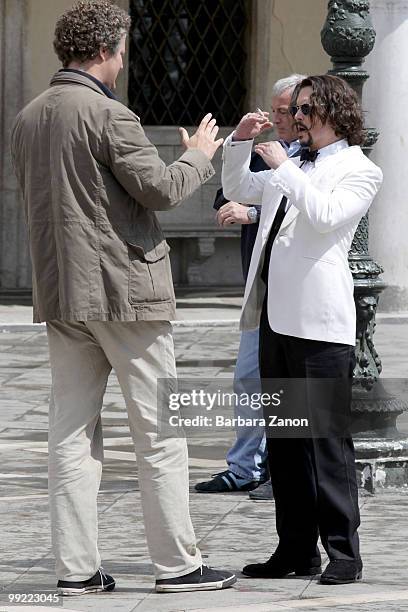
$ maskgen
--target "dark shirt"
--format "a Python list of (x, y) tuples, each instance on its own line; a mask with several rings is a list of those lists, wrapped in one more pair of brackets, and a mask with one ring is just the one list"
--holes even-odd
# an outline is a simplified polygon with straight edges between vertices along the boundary
[[(255, 206), (258, 211), (258, 221), (255, 223), (241, 225), (241, 258), (243, 275), (246, 283), (251, 257), (259, 225), (260, 206)], [(270, 168), (257, 153), (252, 153), (251, 157), (250, 168), (251, 172), (258, 172), (264, 170), (270, 170)], [(221, 187), (217, 192), (213, 207), (217, 210), (223, 205), (229, 201), (224, 197), (222, 189)]]
[(87, 72), (75, 69), (63, 68), (58, 72), (71, 72), (79, 74), (88, 78), (96, 84), (105, 94), (109, 98), (117, 100), (116, 96), (113, 93), (107, 86), (95, 77)]
[[(254, 206), (258, 211), (258, 221), (252, 224), (242, 225), (241, 234), (241, 259), (244, 278), (246, 283), (253, 249), (259, 225), (259, 221), (261, 206)], [(270, 168), (257, 153), (251, 153), (250, 170), (253, 172), (258, 172), (264, 170), (270, 170)], [(300, 146), (298, 142), (290, 144), (280, 140), (281, 145), (284, 147), (290, 157), (296, 157), (300, 155)], [(228, 202), (223, 195), (222, 189), (219, 189), (213, 206), (217, 210), (224, 204)], [(283, 220), (284, 212), (282, 219), (279, 219), (279, 227)]]
[(283, 196), (281, 200), (277, 211), (275, 215), (265, 248), (264, 259), (263, 267), (261, 273), (261, 277), (265, 284), (268, 285), (268, 280), (271, 252), (274, 241), (279, 231), (286, 213), (287, 197)]

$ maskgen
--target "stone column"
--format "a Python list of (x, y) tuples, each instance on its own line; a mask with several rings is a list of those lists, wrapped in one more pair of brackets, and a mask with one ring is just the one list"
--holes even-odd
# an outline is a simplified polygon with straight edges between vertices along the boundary
[(374, 258), (385, 268), (383, 277), (387, 286), (380, 299), (379, 308), (384, 311), (408, 311), (408, 243), (407, 236), (408, 220), (407, 187), (408, 139), (407, 131), (408, 65), (406, 61), (408, 50), (408, 0), (370, 0), (370, 10), (373, 24), (377, 34), (374, 50), (366, 60), (366, 67), (371, 76), (364, 89), (364, 107), (370, 109), (369, 125), (376, 125), (380, 134), (378, 145), (374, 148), (371, 158), (382, 168), (384, 175), (383, 185), (370, 212), (370, 250)]
[(274, 0), (264, 0), (251, 3), (250, 22), (249, 29), (250, 33), (249, 48), (248, 87), (247, 110), (255, 110), (258, 106), (263, 109), (269, 110), (270, 104), (270, 94), (273, 84), (270, 79), (269, 68), (270, 60), (272, 52), (272, 38), (271, 34), (273, 18)]
[[(126, 105), (128, 104), (128, 94), (129, 60), (129, 40), (127, 40), (126, 53), (124, 59), (124, 67), (122, 71), (121, 71), (117, 80), (117, 85), (115, 93), (122, 103)], [(128, 13), (129, 13), (130, 9), (130, 0), (115, 0), (115, 4), (120, 7)], [(130, 31), (129, 36), (133, 35)]]
[(25, 39), (25, 31), (27, 16), (26, 0), (3, 0), (0, 4), (0, 80), (2, 91), (0, 98), (0, 294), (28, 292), (31, 282), (31, 274), (21, 199), (10, 157), (10, 129), (16, 114), (27, 102), (27, 81)]

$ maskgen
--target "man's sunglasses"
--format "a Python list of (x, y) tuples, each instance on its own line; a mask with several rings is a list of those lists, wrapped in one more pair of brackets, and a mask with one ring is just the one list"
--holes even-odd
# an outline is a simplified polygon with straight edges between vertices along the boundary
[(300, 110), (303, 115), (306, 116), (310, 115), (312, 110), (313, 105), (312, 105), (308, 103), (305, 103), (298, 106), (294, 105), (289, 107), (288, 109), (290, 114), (291, 114), (294, 118), (297, 113)]

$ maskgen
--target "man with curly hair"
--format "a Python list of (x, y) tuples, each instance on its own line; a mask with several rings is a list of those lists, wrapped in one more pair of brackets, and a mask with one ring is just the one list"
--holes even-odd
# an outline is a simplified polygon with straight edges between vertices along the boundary
[[(261, 218), (248, 275), (240, 328), (247, 330), (260, 326), (260, 369), (263, 391), (269, 393), (277, 385), (289, 394), (291, 401), (282, 396), (282, 414), (299, 411), (309, 424), (308, 437), (287, 428), (278, 436), (273, 426), (267, 429), (268, 460), (276, 506), (277, 549), (267, 562), (247, 565), (242, 573), (255, 578), (279, 578), (291, 573), (313, 575), (321, 573), (321, 558), (317, 545), (319, 534), (330, 561), (320, 579), (323, 584), (346, 584), (361, 579), (362, 570), (357, 529), (360, 523), (353, 442), (349, 432), (349, 423), (356, 323), (352, 276), (348, 264), (348, 252), (359, 221), (366, 213), (382, 182), (382, 172), (363, 153), (359, 145), (363, 142), (363, 119), (356, 93), (339, 77), (324, 75), (305, 78), (294, 89), (290, 110), (294, 118), (302, 151), (299, 160), (289, 158), (279, 142), (260, 143), (254, 148), (271, 170), (254, 174), (249, 168), (253, 138), (271, 125), (266, 113), (250, 113), (243, 117), (234, 133), (226, 141), (224, 150), (223, 187), (226, 197), (244, 203), (262, 205)], [(272, 416), (266, 409), (265, 416), (268, 425)]]
[[(138, 117), (115, 99), (113, 91), (122, 62), (130, 21), (127, 14), (107, 0), (81, 1), (62, 15), (56, 26), (54, 47), (64, 67), (51, 79), (51, 86), (18, 114), (12, 133), (12, 155), (24, 198), (33, 271), (34, 322), (46, 322), (49, 343), (52, 384), (49, 418), (49, 491), (53, 547), (60, 593), (67, 595), (114, 590), (115, 580), (103, 571), (97, 544), (97, 496), (100, 484), (103, 456), (101, 413), (103, 398), (110, 372), (114, 368), (125, 399), (136, 454), (147, 541), (155, 572), (157, 592), (170, 592), (226, 588), (237, 580), (231, 572), (214, 570), (203, 565), (190, 517), (188, 503), (188, 461), (186, 439), (164, 434), (158, 424), (160, 413), (169, 409), (166, 399), (173, 389), (176, 375), (170, 320), (175, 318), (175, 301), (167, 245), (154, 211), (173, 209), (215, 173), (210, 160), (223, 141), (216, 140), (218, 128), (210, 114), (206, 115), (192, 138), (180, 127), (184, 155), (167, 167), (145, 135)], [(165, 392), (162, 404), (157, 392), (158, 378), (164, 380)]]

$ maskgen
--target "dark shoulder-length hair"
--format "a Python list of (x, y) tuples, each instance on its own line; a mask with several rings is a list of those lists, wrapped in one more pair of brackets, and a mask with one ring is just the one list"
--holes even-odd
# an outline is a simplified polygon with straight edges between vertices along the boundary
[(310, 76), (302, 80), (295, 88), (292, 97), (293, 104), (297, 104), (297, 100), (300, 90), (305, 87), (311, 87), (313, 91), (310, 97), (310, 101), (312, 105), (311, 114), (312, 123), (318, 117), (323, 124), (328, 121), (331, 126), (334, 130), (336, 135), (347, 139), (349, 145), (361, 145), (364, 141), (364, 123), (362, 111), (357, 94), (348, 84), (345, 80), (333, 75), (321, 75), (319, 76)]

